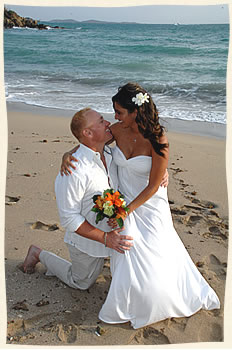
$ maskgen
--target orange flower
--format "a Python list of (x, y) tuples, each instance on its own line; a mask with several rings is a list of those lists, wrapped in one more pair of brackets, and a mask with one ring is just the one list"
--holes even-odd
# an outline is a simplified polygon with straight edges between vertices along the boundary
[(115, 202), (114, 202), (117, 207), (121, 207), (123, 202), (119, 199), (116, 199)]
[(111, 202), (109, 204), (109, 205), (113, 205), (112, 195), (108, 192), (107, 192), (105, 197), (105, 201)]
[(115, 199), (116, 197), (119, 198), (120, 194), (118, 191), (114, 191), (116, 192), (112, 195), (115, 196)]
[(121, 208), (120, 206), (117, 211), (116, 219), (120, 218), (125, 219), (125, 218), (127, 215), (127, 214), (125, 210), (126, 209)]
[(101, 196), (98, 196), (97, 200), (95, 201), (96, 205), (99, 209), (103, 209), (104, 199), (103, 200)]
[(106, 195), (105, 199), (111, 203), (110, 205), (114, 205), (113, 204), (117, 206), (117, 207), (121, 207), (122, 205), (122, 201), (120, 199), (120, 194), (117, 190), (114, 194), (109, 194), (111, 193), (107, 192)]

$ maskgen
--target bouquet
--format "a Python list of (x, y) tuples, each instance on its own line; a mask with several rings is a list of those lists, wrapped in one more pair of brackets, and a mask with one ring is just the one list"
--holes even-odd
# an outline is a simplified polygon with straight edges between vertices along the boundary
[(110, 218), (115, 218), (120, 228), (122, 228), (124, 224), (124, 220), (127, 215), (127, 213), (129, 209), (126, 205), (123, 194), (122, 194), (118, 191), (116, 191), (112, 189), (108, 189), (104, 191), (102, 195), (94, 195), (92, 199), (95, 204), (91, 210), (92, 211), (97, 213), (96, 218), (96, 224), (100, 221), (104, 219), (105, 217)]

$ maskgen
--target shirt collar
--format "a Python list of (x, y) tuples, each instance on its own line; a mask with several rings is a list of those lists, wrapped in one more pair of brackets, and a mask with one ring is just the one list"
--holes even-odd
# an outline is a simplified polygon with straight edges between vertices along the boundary
[[(100, 153), (93, 150), (87, 146), (83, 144), (80, 144), (80, 149), (85, 156), (86, 156), (89, 161), (92, 161), (96, 156), (99, 160), (100, 158)], [(106, 149), (107, 147), (107, 154), (111, 152), (109, 147), (105, 146)], [(105, 152), (105, 149), (104, 150)]]
[(92, 149), (87, 146), (83, 145), (85, 144), (80, 144), (80, 149), (81, 151), (86, 157), (89, 161), (92, 161), (95, 155), (97, 155), (97, 157), (100, 157), (100, 153), (98, 152), (93, 151)]

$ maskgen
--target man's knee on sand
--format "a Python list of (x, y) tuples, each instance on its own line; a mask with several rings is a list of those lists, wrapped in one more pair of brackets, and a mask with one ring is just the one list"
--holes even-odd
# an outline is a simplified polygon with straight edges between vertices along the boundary
[(88, 266), (83, 266), (82, 262), (78, 267), (76, 264), (71, 266), (71, 272), (74, 283), (78, 285), (80, 289), (81, 289), (85, 290), (91, 287), (96, 281), (99, 275), (102, 271), (104, 264), (104, 258), (99, 258), (94, 264), (87, 267)]

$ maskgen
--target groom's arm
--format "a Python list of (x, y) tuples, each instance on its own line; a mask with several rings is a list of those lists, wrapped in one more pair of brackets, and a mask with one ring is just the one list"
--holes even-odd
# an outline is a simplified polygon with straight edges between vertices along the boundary
[(81, 211), (82, 201), (85, 191), (86, 186), (85, 179), (82, 175), (82, 179), (80, 174), (74, 174), (69, 177), (62, 177), (60, 173), (56, 178), (55, 185), (55, 189), (57, 206), (59, 214), (61, 224), (67, 231), (75, 232), (80, 225), (85, 221), (85, 218), (81, 215)]
[(86, 180), (84, 176), (79, 174), (67, 177), (63, 177), (59, 174), (57, 177), (55, 184), (56, 199), (61, 225), (66, 229), (72, 232), (75, 232), (83, 237), (99, 242), (123, 254), (125, 250), (129, 250), (132, 245), (130, 242), (133, 238), (129, 236), (118, 234), (123, 229), (116, 229), (106, 233), (90, 224), (81, 213), (82, 201), (85, 194)]
[(93, 226), (87, 221), (85, 220), (81, 226), (76, 230), (76, 233), (86, 238), (97, 241), (103, 244), (107, 247), (115, 250), (120, 253), (124, 253), (125, 250), (130, 250), (132, 244), (130, 241), (134, 240), (131, 236), (123, 235), (119, 233), (124, 229), (116, 229), (106, 233), (98, 229)]

